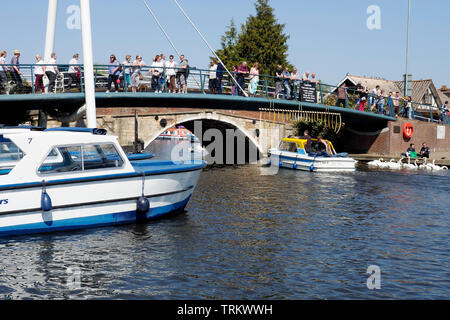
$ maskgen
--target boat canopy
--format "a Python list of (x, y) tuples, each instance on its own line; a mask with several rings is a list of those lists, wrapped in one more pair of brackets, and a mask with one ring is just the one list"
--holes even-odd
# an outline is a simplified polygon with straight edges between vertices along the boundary
[[(284, 138), (281, 140), (279, 149), (282, 151), (296, 152), (303, 155), (307, 155), (305, 148), (305, 146), (309, 140), (293, 137), (290, 138)], [(336, 152), (332, 143), (328, 140), (322, 139), (326, 141), (329, 145), (334, 154), (336, 154)], [(316, 138), (311, 138), (312, 143), (313, 142), (317, 142), (320, 141)]]

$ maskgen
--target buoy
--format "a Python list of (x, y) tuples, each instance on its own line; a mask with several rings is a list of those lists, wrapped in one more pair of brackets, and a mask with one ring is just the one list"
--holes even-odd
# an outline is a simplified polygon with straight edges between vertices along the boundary
[(45, 182), (46, 181), (42, 181), (43, 185), (41, 196), (41, 207), (44, 212), (47, 212), (52, 210), (52, 202), (50, 196), (46, 193)]
[(407, 122), (408, 123), (404, 123), (403, 128), (403, 134), (406, 139), (410, 139), (412, 137), (413, 133), (413, 125), (411, 123)]

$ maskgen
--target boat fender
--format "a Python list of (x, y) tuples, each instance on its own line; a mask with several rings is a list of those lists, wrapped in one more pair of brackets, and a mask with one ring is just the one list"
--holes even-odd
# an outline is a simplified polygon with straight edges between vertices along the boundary
[(142, 196), (138, 198), (137, 203), (137, 211), (143, 213), (148, 212), (150, 205), (149, 201), (146, 197)]
[(281, 160), (279, 163), (279, 164), (280, 169), (283, 165)]
[(41, 207), (44, 212), (47, 212), (52, 210), (52, 202), (50, 196), (47, 194), (45, 186), (45, 181), (42, 181), (43, 184), (41, 196)]
[(314, 165), (315, 164), (311, 164), (309, 168), (310, 172), (313, 172), (315, 168)]
[(267, 163), (267, 165), (271, 165), (271, 160), (272, 159), (268, 158)]
[(142, 193), (140, 197), (138, 198), (137, 203), (137, 212), (140, 213), (144, 213), (148, 212), (150, 208), (150, 204), (148, 199), (144, 196), (145, 177), (145, 172), (142, 172)]
[(294, 163), (293, 165), (293, 169), (297, 169), (297, 163)]

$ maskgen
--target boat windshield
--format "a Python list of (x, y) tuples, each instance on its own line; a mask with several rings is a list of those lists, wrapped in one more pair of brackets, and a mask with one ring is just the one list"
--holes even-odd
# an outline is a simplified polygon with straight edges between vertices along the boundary
[(10, 140), (5, 138), (0, 134), (0, 175), (4, 175), (8, 174), (14, 168), (18, 161), (19, 161), (23, 158), (24, 154), (17, 145)]
[(81, 171), (97, 169), (114, 168), (123, 167), (124, 162), (120, 155), (113, 144), (87, 144), (89, 145), (66, 146), (61, 146), (53, 148), (48, 155), (41, 166), (39, 167), (38, 172), (42, 174)]
[(297, 153), (298, 152), (296, 143), (295, 142), (285, 141), (281, 141), (279, 148), (280, 151), (284, 151), (293, 152)]

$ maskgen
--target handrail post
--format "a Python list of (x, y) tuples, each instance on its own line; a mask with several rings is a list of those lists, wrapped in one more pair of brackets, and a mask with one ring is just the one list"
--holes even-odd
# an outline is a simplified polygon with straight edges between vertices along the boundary
[(35, 90), (34, 75), (34, 67), (32, 64), (30, 68), (31, 76), (31, 82), (32, 90), (32, 94), (35, 94)]
[(204, 94), (205, 93), (204, 88), (204, 80), (202, 76), (202, 72), (200, 68), (199, 73), (199, 74), (201, 85), (201, 92)]
[(265, 78), (264, 83), (264, 87), (265, 87), (264, 91), (267, 98), (269, 98), (268, 85), (268, 83), (267, 76), (263, 77)]
[(80, 90), (82, 94), (84, 91), (84, 87), (83, 89), (84, 83), (84, 67), (82, 66), (78, 67), (80, 68)]
[(348, 101), (347, 88), (344, 88), (345, 98), (345, 107), (348, 108)]
[(321, 82), (319, 82), (319, 88), (321, 100), (322, 105), (323, 104), (325, 104), (324, 101), (322, 86)]
[(430, 115), (430, 119), (433, 124), (434, 121), (433, 112), (432, 111), (432, 107), (430, 103), (429, 107)]

